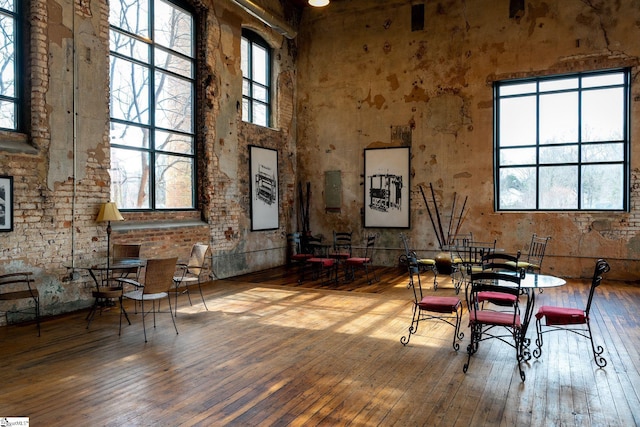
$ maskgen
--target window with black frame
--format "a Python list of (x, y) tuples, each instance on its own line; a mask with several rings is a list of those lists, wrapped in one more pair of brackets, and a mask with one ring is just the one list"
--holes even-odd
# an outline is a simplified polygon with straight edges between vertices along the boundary
[(252, 31), (243, 28), (242, 32), (241, 49), (241, 65), (243, 77), (242, 96), (242, 117), (243, 121), (266, 127), (270, 127), (271, 103), (270, 83), (271, 73), (271, 49), (265, 40)]
[(6, 0), (0, 2), (0, 43), (0, 129), (7, 131), (14, 132), (21, 130), (21, 86), (23, 73), (18, 72), (21, 59), (20, 26), (20, 2), (16, 0)]
[(122, 209), (162, 210), (195, 208), (195, 173), (196, 139), (194, 122), (195, 104), (195, 30), (194, 15), (177, 1), (159, 0), (110, 0), (110, 85), (111, 199)]
[(569, 211), (623, 211), (628, 209), (629, 181), (629, 153), (630, 69), (617, 69), (604, 71), (496, 82), (494, 86), (494, 105), (495, 111), (494, 138), (495, 204), (498, 211), (556, 210)]

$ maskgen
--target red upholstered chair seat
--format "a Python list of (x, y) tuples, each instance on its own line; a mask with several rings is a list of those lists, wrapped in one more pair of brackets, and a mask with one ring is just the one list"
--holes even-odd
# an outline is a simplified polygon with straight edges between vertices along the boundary
[(320, 264), (323, 268), (328, 268), (333, 266), (335, 262), (335, 259), (327, 258), (320, 258), (312, 257), (307, 260), (307, 262), (316, 264)]
[(560, 325), (583, 324), (587, 322), (587, 318), (583, 309), (548, 306), (542, 306), (535, 315), (538, 320), (544, 317), (546, 321), (546, 325)]
[[(513, 325), (514, 319), (514, 314), (512, 313), (501, 312), (484, 310), (480, 310), (476, 311), (473, 310), (469, 312), (469, 320), (470, 324), (477, 322), (487, 325), (485, 324), (500, 326), (509, 326)], [(515, 323), (516, 327), (521, 327), (521, 321), (520, 316), (516, 316)]]
[(298, 254), (295, 254), (291, 255), (291, 259), (297, 261), (305, 261), (311, 258), (313, 258), (313, 254), (307, 254), (302, 253)]
[(361, 265), (370, 262), (370, 258), (366, 257), (350, 257), (352, 258), (348, 258), (345, 262), (349, 265)]
[(502, 306), (511, 306), (515, 303), (517, 298), (515, 295), (489, 291), (478, 292), (477, 298), (478, 302), (483, 302), (488, 301), (494, 304)]
[(425, 296), (418, 304), (420, 309), (434, 312), (443, 313), (451, 313), (457, 310), (461, 306), (461, 302), (459, 298), (455, 297), (447, 297)]
[(351, 254), (346, 252), (335, 252), (329, 254), (329, 257), (338, 259), (345, 260), (351, 257)]

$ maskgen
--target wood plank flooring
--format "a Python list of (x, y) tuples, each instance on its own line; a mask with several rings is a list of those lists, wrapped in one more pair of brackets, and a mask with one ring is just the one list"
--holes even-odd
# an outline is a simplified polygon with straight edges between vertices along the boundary
[[(423, 323), (406, 348), (398, 340), (407, 333), (411, 315), (411, 297), (404, 272), (395, 268), (377, 268), (381, 280), (369, 286), (363, 278), (349, 284), (323, 285), (316, 281), (297, 282), (294, 271), (278, 269), (212, 282), (204, 288), (209, 311), (205, 311), (197, 295), (191, 307), (185, 297), (180, 299), (176, 335), (168, 315), (158, 316), (157, 328), (148, 327), (149, 343), (144, 343), (140, 316), (128, 302), (132, 325), (123, 325), (122, 336), (118, 336), (118, 310), (106, 311), (96, 317), (87, 331), (84, 311), (44, 320), (39, 338), (34, 324), (0, 327), (0, 416), (28, 416), (32, 426), (350, 426), (629, 426), (640, 425), (640, 285), (603, 280), (592, 311), (594, 332), (597, 342), (604, 345), (608, 366), (600, 370), (593, 363), (588, 341), (564, 333), (547, 335), (541, 359), (532, 359), (525, 367), (527, 382), (521, 383), (511, 347), (499, 342), (484, 342), (472, 359), (468, 374), (462, 372), (468, 340), (465, 311), (463, 330), (466, 335), (457, 354), (451, 347), (451, 327), (440, 322)], [(566, 286), (539, 294), (536, 304), (584, 304), (588, 283), (572, 280)], [(440, 277), (437, 295), (454, 295), (449, 278)], [(429, 272), (424, 282), (431, 285)]]

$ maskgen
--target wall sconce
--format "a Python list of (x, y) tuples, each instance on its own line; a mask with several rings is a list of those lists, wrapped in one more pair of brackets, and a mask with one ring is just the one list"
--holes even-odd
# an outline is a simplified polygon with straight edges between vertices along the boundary
[(308, 4), (314, 7), (322, 7), (327, 6), (330, 2), (330, 0), (308, 0)]
[(124, 219), (119, 211), (115, 202), (107, 202), (102, 205), (99, 211), (98, 215), (96, 219), (97, 222), (108, 222), (107, 229), (108, 244), (107, 251), (107, 270), (110, 266), (110, 249), (111, 221), (124, 221)]

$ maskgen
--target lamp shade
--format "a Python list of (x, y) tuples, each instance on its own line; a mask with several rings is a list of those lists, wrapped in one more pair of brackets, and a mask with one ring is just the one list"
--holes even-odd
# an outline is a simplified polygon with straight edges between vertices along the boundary
[(326, 6), (331, 2), (328, 0), (308, 0), (308, 4), (315, 7), (322, 7)]
[(107, 202), (102, 205), (96, 219), (97, 222), (116, 221), (123, 221), (124, 219), (120, 213), (117, 207), (115, 202)]

